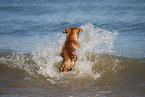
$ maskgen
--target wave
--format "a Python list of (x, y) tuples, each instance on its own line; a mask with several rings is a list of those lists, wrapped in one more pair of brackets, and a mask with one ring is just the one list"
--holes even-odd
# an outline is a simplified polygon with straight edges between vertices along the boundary
[[(55, 84), (63, 87), (66, 88), (78, 89), (79, 88), (86, 87), (89, 85), (94, 85), (92, 84), (96, 83), (99, 85), (124, 85), (134, 83), (137, 85), (139, 84), (143, 86), (144, 81), (145, 59), (132, 59), (123, 57), (119, 57), (111, 55), (94, 53), (87, 53), (86, 55), (86, 59), (79, 60), (76, 64), (73, 70), (69, 72), (60, 73), (59, 70), (60, 65), (62, 60), (61, 61), (61, 57), (54, 58), (55, 62), (51, 61), (52, 62), (47, 63), (48, 59), (47, 61), (48, 55), (46, 59), (42, 57), (37, 58), (37, 62), (35, 59), (34, 61), (34, 55), (30, 54), (18, 53), (7, 56), (3, 57), (5, 56), (0, 57), (0, 68), (3, 70), (7, 70), (4, 72), (9, 72), (11, 73), (15, 71), (17, 76), (20, 74), (23, 75), (23, 78), (28, 80), (33, 79), (38, 80), (42, 82), (42, 79), (51, 83), (51, 84)], [(3, 65), (9, 66), (7, 67), (3, 67)], [(12, 71), (7, 71), (10, 70)]]
[[(143, 78), (144, 74), (145, 66), (145, 60), (143, 59), (132, 59), (110, 55), (105, 53), (112, 53), (114, 48), (113, 43), (116, 35), (118, 34), (117, 31), (111, 31), (99, 28), (90, 23), (80, 26), (82, 27), (84, 31), (80, 34), (79, 40), (81, 48), (77, 49), (76, 53), (78, 56), (78, 61), (77, 61), (75, 66), (72, 71), (60, 73), (59, 70), (62, 61), (62, 57), (60, 56), (61, 50), (65, 40), (66, 36), (66, 35), (62, 34), (59, 32), (55, 35), (56, 41), (52, 42), (49, 42), (49, 37), (48, 40), (48, 45), (46, 46), (41, 45), (43, 44), (38, 44), (38, 47), (31, 53), (27, 54), (22, 52), (12, 53), (11, 55), (1, 56), (0, 59), (0, 63), (8, 66), (12, 68), (16, 68), (22, 70), (22, 71), (26, 71), (29, 76), (29, 78), (31, 78), (35, 77), (39, 79), (43, 76), (45, 80), (50, 82), (50, 83), (59, 85), (65, 88), (75, 88), (86, 87), (86, 85), (91, 85), (95, 82), (99, 83), (100, 84), (119, 84), (128, 83), (128, 81), (133, 82), (144, 81), (145, 79)], [(138, 77), (137, 81), (133, 80)]]

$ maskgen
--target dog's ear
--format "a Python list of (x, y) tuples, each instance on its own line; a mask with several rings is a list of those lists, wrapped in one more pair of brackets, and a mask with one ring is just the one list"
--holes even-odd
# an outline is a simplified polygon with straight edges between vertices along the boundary
[(77, 28), (79, 32), (82, 32), (84, 30), (80, 27)]
[(66, 29), (62, 32), (65, 33), (69, 33), (70, 32), (70, 28)]

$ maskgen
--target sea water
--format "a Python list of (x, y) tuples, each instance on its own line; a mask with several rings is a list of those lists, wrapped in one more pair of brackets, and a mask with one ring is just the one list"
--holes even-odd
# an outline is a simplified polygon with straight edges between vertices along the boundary
[[(144, 79), (145, 71), (145, 24), (145, 4), (144, 0), (123, 0), (119, 1), (113, 0), (106, 1), (98, 0), (100, 1), (92, 0), (89, 1), (85, 0), (74, 0), (70, 1), (64, 0), (53, 0), (55, 1), (47, 0), (36, 1), (26, 0), (17, 0), (13, 1), (5, 0), (0, 2), (1, 6), (0, 7), (0, 56), (0, 96), (46, 96), (50, 97), (54, 96), (73, 97), (89, 97), (87, 96), (96, 97), (141, 97), (145, 96), (145, 77)], [(79, 39), (80, 47), (75, 51), (78, 56), (78, 59), (72, 71), (60, 73), (59, 69), (63, 59), (60, 54), (66, 38), (66, 34), (62, 33), (66, 28), (72, 28), (75, 27), (81, 27), (84, 32), (80, 32)]]

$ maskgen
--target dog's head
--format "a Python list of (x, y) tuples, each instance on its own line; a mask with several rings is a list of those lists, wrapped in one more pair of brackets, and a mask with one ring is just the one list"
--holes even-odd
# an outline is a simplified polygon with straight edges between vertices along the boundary
[(72, 34), (73, 34), (73, 33), (77, 35), (77, 39), (79, 36), (79, 32), (82, 32), (84, 30), (80, 27), (76, 28), (69, 28), (64, 30), (63, 33)]

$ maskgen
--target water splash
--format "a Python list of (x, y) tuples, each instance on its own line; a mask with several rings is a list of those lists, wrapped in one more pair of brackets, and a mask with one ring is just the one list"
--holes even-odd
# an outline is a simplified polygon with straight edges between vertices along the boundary
[[(12, 62), (13, 67), (19, 68), (25, 70), (30, 74), (34, 76), (37, 75), (43, 75), (47, 80), (53, 84), (57, 84), (68, 83), (72, 81), (71, 79), (74, 78), (84, 78), (88, 77), (95, 80), (101, 76), (101, 73), (96, 71), (97, 70), (93, 70), (93, 67), (96, 65), (97, 61), (96, 59), (99, 58), (99, 54), (102, 53), (109, 53), (113, 51), (113, 44), (115, 37), (118, 33), (115, 31), (111, 31), (103, 29), (96, 27), (91, 23), (87, 23), (89, 24), (82, 25), (83, 32), (80, 32), (79, 43), (80, 41), (80, 48), (76, 50), (76, 54), (78, 55), (78, 61), (77, 61), (75, 66), (72, 71), (65, 73), (67, 72), (61, 73), (59, 72), (59, 68), (61, 64), (63, 59), (62, 58), (60, 55), (62, 48), (63, 44), (64, 45), (66, 37), (66, 35), (59, 32), (56, 34), (54, 38), (56, 38), (54, 42), (50, 42), (49, 37), (46, 37), (46, 40), (48, 44), (47, 47), (45, 44), (45, 46), (40, 43), (34, 51), (29, 56), (25, 54), (21, 53), (14, 54), (10, 57), (6, 59), (5, 57), (5, 62), (10, 61), (8, 62)], [(3, 61), (4, 63), (4, 59), (2, 59)], [(94, 55), (95, 53), (95, 57)]]
[(93, 27), (95, 26), (91, 23), (89, 23), (81, 26), (83, 30), (83, 31), (80, 35), (79, 40), (80, 44), (80, 48), (78, 49), (77, 50), (78, 59), (77, 63), (75, 67), (79, 72), (81, 74), (90, 75), (95, 79), (101, 76), (100, 75), (100, 74), (96, 72), (92, 72), (94, 71), (92, 69), (95, 64), (96, 62), (97, 64), (97, 60), (93, 61), (93, 62), (91, 61), (92, 57), (92, 55), (97, 53), (99, 54), (94, 56), (97, 57), (93, 59), (97, 59), (98, 58), (100, 53), (109, 53), (113, 52), (113, 47), (114, 49), (113, 43), (116, 35), (118, 34), (117, 31), (112, 31), (112, 32), (108, 30), (102, 29), (97, 27)]
[(60, 33), (56, 34), (56, 42), (52, 43), (48, 43), (48, 45), (47, 47), (39, 46), (38, 47), (33, 53), (33, 59), (39, 67), (38, 73), (43, 75), (46, 77), (52, 77), (61, 79), (60, 78), (60, 77), (70, 75), (70, 74), (74, 75), (76, 75), (72, 77), (89, 76), (90, 76), (94, 78), (95, 79), (99, 77), (100, 76), (99, 73), (93, 72), (92, 67), (93, 69), (94, 62), (90, 62), (92, 61), (88, 60), (88, 57), (91, 58), (91, 54), (96, 53), (101, 53), (112, 52), (114, 47), (113, 48), (113, 43), (114, 39), (117, 34), (117, 32), (116, 31), (110, 32), (112, 31), (102, 29), (97, 27), (95, 28), (93, 24), (91, 23), (87, 23), (89, 24), (82, 25), (83, 32), (81, 33), (80, 34), (79, 40), (81, 48), (77, 49), (76, 53), (78, 56), (78, 61), (77, 61), (73, 71), (70, 73), (64, 74), (59, 72), (59, 68), (61, 64), (62, 60), (62, 58), (60, 55), (62, 47), (65, 41), (66, 35)]
[(84, 31), (83, 32), (80, 36), (79, 41), (81, 45), (81, 50), (82, 50), (86, 52), (91, 52), (104, 53), (113, 52), (114, 47), (113, 43), (116, 35), (118, 34), (117, 31), (113, 31), (102, 29), (98, 27), (93, 27), (95, 26), (91, 23), (87, 23), (89, 24), (85, 24), (84, 27), (82, 24), (81, 28), (82, 27)]

